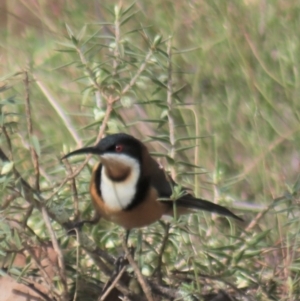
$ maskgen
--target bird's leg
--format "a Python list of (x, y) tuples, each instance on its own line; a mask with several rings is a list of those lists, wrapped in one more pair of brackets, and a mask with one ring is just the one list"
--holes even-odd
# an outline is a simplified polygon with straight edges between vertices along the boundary
[[(128, 264), (128, 260), (126, 258), (126, 254), (125, 256), (123, 252), (117, 259), (115, 264), (116, 266), (116, 271), (118, 267), (118, 265), (122, 267), (119, 268), (120, 271), (123, 267), (123, 266)], [(130, 230), (126, 229), (123, 238), (123, 246), (124, 244), (132, 256), (134, 255), (134, 251), (135, 251), (133, 247), (128, 247), (128, 240), (130, 232)]]
[(131, 230), (129, 229), (124, 230), (126, 231), (125, 234), (125, 244), (128, 245), (128, 241), (130, 233)]
[(124, 272), (125, 270), (125, 268), (128, 264), (129, 263), (125, 256), (119, 256), (116, 260), (114, 264), (115, 268), (110, 278), (103, 287), (102, 292), (102, 296), (104, 295), (108, 288), (112, 285), (115, 280), (119, 275), (119, 274)]

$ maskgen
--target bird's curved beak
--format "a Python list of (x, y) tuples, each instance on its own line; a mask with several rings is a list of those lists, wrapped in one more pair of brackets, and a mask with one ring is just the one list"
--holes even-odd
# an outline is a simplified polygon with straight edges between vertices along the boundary
[(102, 153), (102, 152), (99, 148), (93, 147), (87, 147), (79, 149), (78, 149), (74, 151), (67, 154), (61, 158), (62, 160), (75, 155), (86, 154), (92, 154), (101, 155)]

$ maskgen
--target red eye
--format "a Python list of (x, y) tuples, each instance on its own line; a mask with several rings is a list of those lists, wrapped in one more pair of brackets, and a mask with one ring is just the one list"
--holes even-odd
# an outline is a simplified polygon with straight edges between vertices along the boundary
[(123, 150), (123, 145), (120, 144), (115, 146), (115, 151), (118, 152), (122, 152)]

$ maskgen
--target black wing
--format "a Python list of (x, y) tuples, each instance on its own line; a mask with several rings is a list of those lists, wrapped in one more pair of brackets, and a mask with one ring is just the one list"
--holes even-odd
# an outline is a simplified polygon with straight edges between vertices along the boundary
[[(242, 221), (244, 220), (233, 213), (228, 209), (220, 205), (213, 203), (209, 201), (193, 197), (191, 194), (187, 193), (178, 199), (176, 201), (177, 206), (207, 211), (217, 213), (221, 215), (228, 216)], [(156, 189), (158, 193), (160, 198), (169, 198), (172, 194), (172, 189), (171, 185), (177, 185), (172, 178), (167, 175), (164, 169), (160, 168), (158, 164), (155, 160), (151, 158), (152, 171), (151, 182), (152, 186)], [(169, 204), (172, 205), (172, 203)]]

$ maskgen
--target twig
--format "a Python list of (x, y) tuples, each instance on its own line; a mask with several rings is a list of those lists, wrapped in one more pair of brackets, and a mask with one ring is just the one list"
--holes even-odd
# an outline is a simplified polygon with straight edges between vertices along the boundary
[(108, 253), (104, 251), (98, 247), (96, 247), (93, 252), (93, 254), (94, 254), (101, 257), (102, 258), (107, 261), (110, 265), (114, 265), (114, 264), (116, 260), (116, 258)]
[[(74, 220), (77, 221), (78, 221), (79, 215), (79, 205), (78, 192), (77, 190), (75, 178), (72, 178), (71, 181), (71, 188), (74, 204)], [(65, 162), (68, 173), (71, 174), (73, 173), (72, 168), (68, 160), (66, 158)]]
[(32, 121), (30, 103), (29, 82), (28, 74), (25, 70), (24, 86), (25, 84), (25, 106), (26, 116), (27, 126), (28, 136), (30, 140), (30, 150), (32, 162), (34, 167), (35, 175), (35, 188), (38, 192), (40, 189), (39, 180), (40, 176), (39, 169), (39, 165), (38, 156), (35, 149), (32, 144), (33, 144), (32, 138), (33, 136), (33, 132)]
[(243, 33), (246, 40), (249, 45), (252, 52), (254, 56), (255, 57), (262, 68), (270, 78), (271, 78), (281, 86), (286, 89), (286, 85), (279, 80), (276, 76), (271, 73), (271, 72), (267, 67), (264, 62), (259, 55), (258, 51), (251, 39), (248, 33), (244, 30), (243, 29)]
[(114, 100), (115, 101), (119, 100), (121, 97), (122, 96), (125, 94), (133, 87), (140, 75), (145, 69), (149, 61), (153, 54), (153, 50), (151, 49), (150, 49), (146, 56), (144, 61), (140, 66), (135, 75), (131, 80), (123, 89), (120, 94), (120, 95), (115, 97)]
[(74, 294), (73, 301), (76, 301), (77, 296), (78, 292), (79, 274), (78, 276), (79, 264), (79, 248), (80, 244), (79, 237), (79, 233), (78, 229), (75, 228), (77, 242), (76, 249), (76, 267), (75, 286), (75, 290)]
[[(107, 277), (111, 277), (112, 272), (106, 265), (99, 256), (95, 250), (94, 252), (83, 246), (83, 247), (89, 256), (93, 259), (95, 263), (100, 269)], [(118, 282), (115, 286), (123, 295), (132, 297), (132, 294), (130, 290), (124, 285)], [(115, 260), (114, 261), (115, 263)]]
[(0, 207), (0, 210), (3, 210), (7, 208), (11, 203), (12, 202), (17, 198), (20, 197), (20, 193), (15, 191), (14, 192), (8, 195), (3, 197), (2, 203)]
[(106, 127), (112, 111), (113, 109), (113, 104), (116, 102), (112, 99), (111, 98), (107, 99), (107, 105), (104, 117), (101, 125), (99, 131), (96, 142), (96, 145), (104, 135)]
[(160, 284), (162, 284), (162, 270), (161, 272), (162, 264), (162, 260), (163, 254), (167, 244), (169, 236), (170, 224), (168, 223), (166, 224), (162, 224), (164, 225), (164, 229), (165, 231), (161, 246), (161, 248), (158, 257), (158, 263), (156, 269), (156, 271), (159, 285)]
[(100, 301), (104, 301), (105, 299), (109, 294), (116, 286), (116, 285), (123, 275), (126, 270), (126, 268), (128, 267), (124, 266), (123, 267), (120, 271), (117, 276), (112, 283), (107, 289), (103, 295), (97, 300)]
[(181, 296), (178, 290), (164, 286), (161, 285), (153, 281), (148, 283), (150, 284), (150, 285), (153, 291), (154, 291), (158, 294), (162, 296), (168, 300), (172, 300), (178, 298), (179, 301)]
[(55, 296), (56, 298), (59, 297), (60, 293), (57, 290), (53, 284), (52, 280), (44, 268), (41, 264), (39, 259), (36, 257), (35, 253), (31, 250), (30, 246), (28, 246), (26, 242), (23, 242), (23, 245), (26, 250), (30, 255), (33, 261), (42, 274), (43, 278), (47, 285), (49, 294), (54, 294), (53, 297)]
[(22, 221), (22, 225), (25, 227), (26, 227), (28, 219), (29, 219), (33, 211), (34, 207), (34, 205), (33, 204), (29, 204), (29, 207), (27, 209)]
[(117, 70), (119, 63), (118, 64), (118, 59), (120, 54), (119, 50), (120, 32), (120, 27), (119, 10), (120, 10), (118, 5), (117, 7), (117, 11), (115, 15), (114, 29), (115, 33), (115, 47), (114, 52), (113, 67), (114, 73), (113, 71), (113, 76), (116, 76), (117, 74)]
[(66, 273), (63, 255), (54, 232), (51, 224), (50, 221), (49, 215), (44, 205), (42, 205), (41, 208), (42, 215), (51, 238), (52, 244), (55, 251), (58, 257), (58, 265), (60, 274), (60, 278), (63, 285), (63, 300), (67, 301), (68, 299), (69, 301), (68, 293), (68, 289), (67, 282)]
[(86, 165), (92, 156), (93, 155), (88, 155), (84, 161), (72, 174), (67, 176), (60, 184), (56, 189), (45, 201), (46, 202), (52, 199), (60, 190), (68, 181), (76, 177)]
[(265, 215), (268, 211), (270, 211), (276, 204), (277, 203), (285, 199), (286, 197), (287, 196), (282, 196), (274, 199), (272, 203), (263, 210), (256, 215), (256, 216), (249, 224), (242, 234), (241, 237), (245, 237), (247, 232), (248, 232), (254, 228), (258, 223)]
[[(42, 175), (44, 179), (45, 179), (50, 183), (54, 182), (53, 181), (43, 168), (40, 165), (39, 167), (39, 171), (40, 175)], [(20, 132), (15, 134), (17, 134), (18, 138), (19, 137), (24, 147), (25, 148), (30, 151), (30, 145), (22, 135)]]
[(63, 111), (58, 102), (51, 94), (47, 87), (46, 87), (44, 83), (43, 83), (38, 79), (36, 75), (33, 75), (33, 79), (34, 78), (36, 83), (40, 89), (42, 91), (49, 102), (55, 110), (63, 122), (78, 146), (81, 146), (82, 144), (81, 138), (78, 135), (76, 131), (68, 117)]
[(143, 276), (139, 268), (133, 258), (127, 246), (127, 243), (125, 237), (124, 238), (122, 242), (122, 245), (126, 255), (126, 257), (133, 269), (141, 286), (146, 297), (148, 301), (154, 301), (151, 291), (151, 289), (149, 285)]
[[(175, 123), (172, 113), (173, 115), (172, 108), (172, 78), (172, 41), (171, 36), (168, 41), (167, 49), (168, 59), (168, 72), (167, 93), (167, 97), (168, 113), (169, 133), (169, 138), (171, 146), (170, 152), (170, 156), (174, 161), (175, 157)], [(176, 176), (176, 172), (175, 167), (173, 164), (170, 169), (171, 173), (171, 177), (175, 180)]]
[(12, 162), (13, 160), (13, 158), (12, 147), (10, 138), (8, 134), (5, 125), (4, 127), (3, 125), (2, 130), (5, 136), (8, 147), (9, 153), (9, 157)]
[[(24, 286), (25, 285), (32, 290), (37, 294), (39, 295), (47, 301), (53, 301), (53, 299), (51, 298), (46, 294), (42, 292), (37, 288), (35, 286), (33, 283), (24, 283), (23, 281)], [(29, 298), (25, 300), (29, 300), (32, 298)]]

